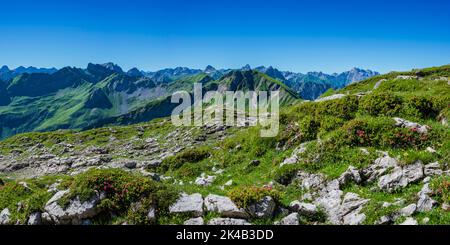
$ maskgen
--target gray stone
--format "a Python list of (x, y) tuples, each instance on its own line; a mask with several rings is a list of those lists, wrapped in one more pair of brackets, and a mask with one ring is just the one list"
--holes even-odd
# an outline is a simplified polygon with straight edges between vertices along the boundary
[(151, 206), (147, 214), (147, 219), (151, 221), (154, 221), (156, 218), (156, 211), (155, 207), (152, 206), (152, 208)]
[(92, 197), (85, 201), (81, 201), (79, 197), (75, 197), (74, 199), (70, 200), (68, 206), (64, 208), (59, 205), (58, 202), (69, 190), (57, 192), (47, 203), (44, 209), (51, 216), (52, 220), (58, 223), (65, 224), (80, 224), (82, 219), (91, 218), (98, 214), (99, 211), (96, 206), (100, 200), (104, 198), (103, 194), (96, 192)]
[(435, 176), (435, 175), (439, 176), (443, 174), (443, 172), (440, 166), (439, 162), (435, 162), (425, 165), (424, 170), (424, 174), (427, 176)]
[(292, 201), (289, 206), (292, 211), (296, 212), (301, 215), (309, 216), (313, 216), (317, 214), (317, 209), (316, 205), (309, 203), (304, 203), (297, 201)]
[(307, 143), (301, 143), (300, 146), (295, 149), (294, 150), (291, 156), (283, 161), (280, 165), (280, 167), (285, 166), (283, 165), (288, 165), (297, 163), (300, 159), (300, 156), (298, 156), (306, 151), (306, 149)]
[(425, 125), (423, 125), (413, 122), (400, 118), (396, 117), (394, 119), (396, 123), (395, 122), (395, 126), (400, 127), (402, 127), (410, 129), (416, 129), (417, 131), (418, 132), (422, 134), (427, 134), (428, 132), (429, 126)]
[(269, 196), (266, 196), (257, 202), (248, 206), (247, 208), (247, 212), (253, 217), (260, 218), (267, 218), (272, 216), (276, 206), (275, 202), (273, 198)]
[(398, 166), (394, 168), (393, 172), (385, 175), (380, 178), (378, 182), (378, 187), (382, 190), (389, 192), (402, 188), (406, 187), (409, 183), (414, 183), (420, 180), (424, 177), (423, 168), (423, 164), (418, 160), (416, 163), (408, 165), (402, 168)]
[(414, 214), (417, 208), (417, 205), (415, 204), (411, 204), (401, 209), (399, 212), (402, 216), (406, 216), (406, 217), (410, 216)]
[(275, 224), (280, 225), (299, 225), (299, 214), (297, 213), (292, 213), (282, 219), (278, 222)]
[(362, 182), (362, 179), (359, 172), (355, 167), (351, 166), (349, 166), (349, 167), (338, 179), (340, 187), (341, 186), (348, 184), (346, 183), (354, 182), (358, 184)]
[(129, 169), (133, 169), (136, 168), (137, 164), (135, 161), (128, 161), (124, 163), (124, 166)]
[(300, 171), (296, 175), (295, 179), (300, 181), (300, 187), (306, 190), (320, 189), (324, 187), (325, 183), (326, 183), (325, 178), (326, 177), (321, 174), (312, 174)]
[(31, 213), (28, 220), (27, 224), (30, 225), (41, 225), (42, 223), (42, 218), (41, 218), (42, 216), (40, 212), (33, 212), (35, 213)]
[(197, 193), (190, 195), (183, 193), (180, 197), (174, 204), (169, 207), (169, 212), (172, 213), (190, 213), (194, 215), (196, 217), (202, 216), (203, 214), (203, 199), (201, 195), (202, 194)]
[(184, 223), (184, 225), (204, 225), (204, 221), (202, 217), (197, 217), (199, 218), (192, 218), (188, 220), (187, 219)]
[(408, 217), (404, 222), (399, 225), (410, 225), (408, 226), (414, 225), (418, 225), (418, 223), (414, 218), (410, 217)]
[(247, 218), (248, 216), (244, 209), (239, 208), (232, 202), (230, 198), (227, 197), (210, 194), (205, 198), (204, 203), (205, 206), (207, 211), (219, 213), (222, 217), (239, 218)]
[(251, 225), (250, 223), (243, 219), (225, 218), (213, 218), (215, 219), (211, 219), (208, 223), (208, 225)]
[(368, 183), (372, 182), (373, 181), (384, 174), (389, 170), (398, 166), (398, 163), (396, 159), (388, 156), (387, 155), (376, 159), (372, 165), (371, 165), (367, 168), (362, 170), (361, 173)]
[(11, 220), (10, 219), (10, 215), (11, 215), (9, 210), (10, 209), (7, 208), (3, 209), (0, 213), (0, 225), (5, 225), (9, 224)]
[(203, 172), (200, 177), (199, 177), (195, 180), (195, 184), (198, 185), (203, 186), (207, 186), (211, 185), (214, 181), (216, 177), (217, 176), (206, 176)]
[(432, 190), (429, 188), (429, 184), (427, 182), (423, 187), (421, 191), (417, 194), (419, 198), (417, 204), (417, 211), (420, 212), (425, 212), (430, 211), (434, 208), (433, 207), (437, 205), (437, 202), (430, 197), (429, 195), (432, 194)]

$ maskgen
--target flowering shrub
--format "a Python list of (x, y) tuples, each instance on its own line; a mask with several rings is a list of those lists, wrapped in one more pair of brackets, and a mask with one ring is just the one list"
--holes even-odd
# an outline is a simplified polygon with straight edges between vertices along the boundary
[(428, 136), (429, 135), (420, 133), (417, 128), (407, 129), (409, 128), (395, 128), (392, 134), (387, 136), (387, 141), (389, 142), (390, 146), (398, 148), (413, 147), (417, 149), (418, 148), (424, 144), (428, 140)]
[(67, 204), (69, 200), (77, 196), (82, 200), (88, 200), (95, 192), (104, 193), (106, 196), (98, 206), (102, 211), (111, 211), (118, 212), (125, 211), (131, 203), (135, 202), (144, 198), (150, 199), (154, 204), (158, 205), (163, 209), (168, 207), (177, 197), (177, 192), (162, 184), (141, 176), (136, 175), (117, 169), (94, 169), (78, 175), (72, 180), (67, 181), (61, 184), (71, 190), (70, 194), (62, 200), (62, 204)]
[(343, 126), (344, 133), (344, 140), (346, 144), (354, 146), (359, 146), (370, 145), (371, 141), (368, 130), (368, 124), (366, 121), (362, 120), (356, 120), (356, 119), (349, 122)]
[(259, 187), (253, 186), (249, 186), (251, 187), (242, 187), (236, 188), (232, 190), (228, 193), (228, 195), (233, 202), (240, 207), (245, 208), (254, 203), (260, 201), (263, 197), (268, 196), (269, 196), (276, 200), (279, 200), (280, 196), (279, 192), (269, 186)]
[(430, 186), (433, 191), (434, 189), (434, 195), (437, 200), (441, 203), (443, 203), (450, 204), (450, 177), (446, 176), (442, 176), (442, 177), (436, 179), (431, 182)]

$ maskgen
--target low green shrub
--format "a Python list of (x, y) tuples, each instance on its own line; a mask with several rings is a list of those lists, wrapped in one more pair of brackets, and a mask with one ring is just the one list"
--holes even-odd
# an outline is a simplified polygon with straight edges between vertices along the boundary
[(103, 192), (107, 197), (101, 201), (98, 206), (103, 212), (125, 212), (132, 203), (143, 200), (147, 200), (151, 204), (158, 207), (161, 212), (167, 210), (168, 206), (175, 201), (178, 196), (178, 192), (164, 184), (156, 182), (148, 178), (130, 173), (119, 169), (93, 169), (75, 176), (73, 180), (66, 180), (61, 185), (70, 189), (70, 193), (61, 200), (62, 205), (67, 204), (67, 201), (77, 196), (82, 200), (87, 200), (97, 192)]
[(430, 184), (430, 188), (434, 191), (434, 196), (436, 200), (440, 203), (450, 204), (450, 177), (448, 176), (442, 176), (438, 178), (433, 180), (432, 180)]
[(397, 114), (401, 109), (403, 105), (403, 102), (401, 97), (394, 94), (390, 92), (374, 92), (367, 95), (362, 98), (359, 104), (359, 111), (366, 113), (373, 116), (393, 116)]
[(194, 148), (191, 148), (183, 151), (174, 156), (171, 156), (164, 159), (158, 169), (160, 172), (164, 173), (170, 170), (174, 171), (182, 167), (184, 164), (189, 163), (196, 163), (200, 161), (205, 159), (210, 156), (210, 149), (207, 147), (198, 147)]
[(287, 185), (290, 183), (297, 173), (301, 168), (301, 166), (296, 164), (287, 164), (289, 165), (284, 165), (281, 167), (276, 169), (274, 173), (274, 177), (273, 177), (275, 181), (283, 185)]
[(279, 201), (280, 195), (278, 191), (270, 187), (243, 186), (243, 187), (234, 188), (227, 194), (233, 202), (241, 208), (245, 208), (254, 203), (260, 201), (263, 197), (268, 196), (272, 197), (274, 200)]

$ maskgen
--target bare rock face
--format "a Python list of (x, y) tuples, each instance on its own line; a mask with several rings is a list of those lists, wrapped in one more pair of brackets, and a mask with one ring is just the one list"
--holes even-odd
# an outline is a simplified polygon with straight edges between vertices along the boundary
[(369, 183), (372, 182), (381, 176), (388, 172), (388, 170), (392, 169), (393, 168), (398, 167), (398, 163), (396, 159), (388, 156), (384, 156), (375, 160), (374, 163), (367, 168), (362, 170), (361, 173), (362, 177)]
[(406, 187), (409, 183), (413, 183), (418, 181), (424, 178), (423, 168), (423, 164), (418, 160), (416, 163), (403, 167), (396, 166), (391, 174), (387, 174), (381, 177), (378, 182), (378, 187), (382, 190), (389, 192), (395, 191), (395, 190)]
[(341, 186), (345, 185), (348, 183), (353, 182), (358, 184), (362, 182), (362, 178), (361, 178), (359, 170), (352, 166), (348, 166), (350, 167), (338, 178), (339, 184)]
[(189, 213), (195, 216), (196, 217), (202, 216), (203, 214), (203, 199), (201, 195), (202, 194), (197, 193), (190, 195), (183, 193), (179, 199), (172, 205), (169, 208), (169, 212), (172, 213)]
[(418, 212), (422, 212), (431, 211), (437, 204), (438, 203), (429, 196), (433, 193), (432, 191), (429, 187), (429, 185), (430, 184), (426, 183), (421, 190), (417, 195), (419, 199), (418, 198), (417, 206), (417, 210)]
[(204, 203), (205, 207), (208, 212), (214, 212), (219, 213), (222, 217), (237, 218), (248, 218), (248, 214), (246, 213), (244, 209), (239, 208), (232, 202), (230, 198), (227, 197), (210, 194), (205, 198)]

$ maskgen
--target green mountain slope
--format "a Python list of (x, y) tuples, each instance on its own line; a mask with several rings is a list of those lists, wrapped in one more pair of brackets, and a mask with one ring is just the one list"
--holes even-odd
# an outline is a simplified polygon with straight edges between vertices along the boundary
[[(317, 101), (302, 102), (282, 108), (280, 133), (275, 138), (260, 138), (260, 127), (239, 128), (214, 126), (194, 127), (174, 127), (168, 118), (127, 126), (104, 127), (81, 132), (65, 131), (20, 134), (0, 142), (0, 210), (10, 210), (10, 220), (24, 224), (33, 212), (50, 212), (53, 219), (44, 222), (64, 224), (76, 224), (88, 221), (95, 224), (183, 224), (195, 216), (202, 217), (201, 222), (213, 224), (231, 222), (258, 224), (409, 224), (450, 224), (449, 202), (450, 162), (450, 129), (448, 124), (450, 101), (450, 66), (440, 67), (378, 76), (347, 87)], [(56, 204), (69, 203), (77, 198), (84, 201), (94, 200), (96, 191), (104, 191), (108, 194), (95, 205), (100, 213), (82, 213), (62, 216), (51, 211), (54, 206), (46, 203), (59, 189), (61, 198)], [(221, 84), (243, 89), (270, 87), (276, 85), (265, 84), (266, 77), (258, 75), (250, 76), (245, 74), (231, 74)], [(185, 210), (176, 209), (190, 200), (195, 203), (208, 202), (230, 202), (238, 207), (231, 213), (212, 208)], [(254, 212), (254, 205), (263, 206), (261, 213)], [(19, 201), (27, 208), (16, 209)], [(192, 195), (179, 198), (183, 192)], [(149, 216), (149, 210), (156, 210), (153, 215)]]

